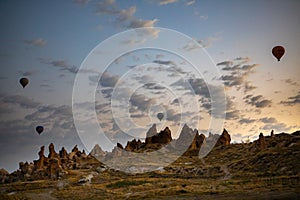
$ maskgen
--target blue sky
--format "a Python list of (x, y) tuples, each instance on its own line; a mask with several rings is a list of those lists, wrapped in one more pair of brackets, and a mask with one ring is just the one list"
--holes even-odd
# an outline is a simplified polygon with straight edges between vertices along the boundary
[[(100, 65), (102, 53), (108, 49), (93, 49), (100, 43), (110, 37), (123, 31), (146, 27), (151, 31), (139, 41), (128, 40), (122, 44), (122, 48), (137, 43), (154, 44), (163, 36), (162, 32), (155, 32), (154, 27), (162, 27), (180, 32), (195, 40), (208, 54), (204, 59), (211, 58), (215, 68), (220, 72), (218, 79), (224, 85), (227, 102), (226, 111), (227, 115), (224, 125), (236, 143), (249, 138), (256, 139), (261, 131), (268, 135), (272, 128), (277, 132), (287, 131), (291, 132), (300, 128), (299, 120), (300, 108), (299, 61), (300, 43), (299, 36), (300, 2), (291, 0), (283, 1), (240, 1), (146, 0), (124, 1), (105, 0), (101, 1), (90, 0), (50, 1), (22, 1), (6, 0), (0, 2), (0, 22), (1, 26), (0, 49), (1, 72), (0, 79), (0, 110), (1, 114), (0, 137), (0, 166), (10, 170), (16, 169), (19, 161), (36, 160), (39, 147), (54, 142), (57, 150), (63, 146), (70, 150), (77, 143), (81, 149), (88, 146), (81, 141), (73, 121), (72, 108), (72, 94), (75, 78), (89, 53), (99, 53), (99, 62), (94, 62)], [(121, 135), (125, 131), (132, 132), (131, 136), (141, 137), (152, 123), (157, 123), (159, 128), (168, 125), (175, 134), (181, 127), (185, 118), (177, 118), (181, 114), (196, 119), (197, 123), (189, 121), (191, 127), (206, 132), (210, 117), (209, 98), (205, 85), (214, 87), (210, 81), (204, 83), (201, 77), (193, 76), (192, 67), (181, 58), (159, 50), (139, 50), (115, 59), (103, 75), (91, 71), (84, 73), (92, 85), (97, 83), (96, 109), (100, 125), (113, 143), (124, 142), (131, 137)], [(120, 79), (123, 84), (119, 87), (124, 90), (142, 82), (145, 86), (128, 92), (131, 96), (128, 111), (132, 120), (136, 126), (129, 129), (116, 128), (109, 104), (112, 100), (112, 91)], [(279, 63), (271, 53), (272, 48), (277, 45), (285, 46), (286, 53)], [(187, 103), (189, 98), (198, 103), (197, 110), (171, 103), (178, 98)], [(159, 110), (163, 110), (168, 117), (161, 122), (154, 118)], [(30, 81), (29, 85), (23, 89), (18, 82), (21, 77), (28, 77)], [(44, 125), (45, 131), (39, 136), (33, 129), (38, 125)], [(159, 86), (158, 77), (166, 80), (165, 91)], [(181, 48), (188, 45), (174, 39), (174, 46)], [(179, 76), (188, 82), (194, 93), (181, 82)], [(98, 78), (102, 75), (100, 82)]]

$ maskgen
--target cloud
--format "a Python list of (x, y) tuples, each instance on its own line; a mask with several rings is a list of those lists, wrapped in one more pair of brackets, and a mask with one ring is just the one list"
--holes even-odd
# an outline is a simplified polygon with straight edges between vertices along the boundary
[(89, 3), (90, 0), (73, 0), (74, 3), (79, 5), (83, 6)]
[(187, 1), (186, 4), (188, 6), (192, 5), (197, 1), (193, 0), (189, 0), (191, 1)]
[[(232, 101), (228, 98), (225, 97), (224, 91), (223, 87), (215, 86), (216, 85), (206, 84), (206, 82), (202, 79), (197, 78), (195, 79), (189, 79), (188, 82), (190, 84), (184, 83), (186, 84), (185, 88), (190, 90), (195, 94), (200, 96), (201, 97), (199, 101), (202, 103), (202, 107), (208, 110), (208, 113), (217, 118), (224, 117), (226, 116), (224, 116), (226, 109), (226, 100), (229, 101), (229, 105), (228, 103), (227, 108), (229, 118), (232, 118), (233, 114), (238, 114), (232, 110)], [(212, 96), (214, 97), (212, 100)], [(214, 107), (210, 106), (214, 105)]]
[[(258, 66), (257, 64), (249, 65), (241, 65), (243, 66), (237, 65), (229, 64), (229, 62), (223, 62), (222, 66), (223, 65), (227, 63), (226, 67), (225, 67), (221, 70), (226, 71), (231, 71), (230, 75), (225, 75), (221, 76), (221, 78), (224, 82), (225, 86), (230, 87), (237, 86), (238, 90), (239, 89), (241, 85), (245, 83), (249, 74), (252, 73), (253, 73), (253, 69)], [(248, 87), (249, 85), (249, 81), (247, 81)], [(246, 89), (249, 90), (249, 87)], [(220, 66), (220, 63), (219, 64)]]
[(79, 71), (77, 67), (74, 65), (69, 64), (67, 61), (63, 60), (56, 60), (41, 58), (39, 58), (40, 63), (50, 65), (54, 67), (58, 68), (63, 71), (67, 71), (75, 74)]
[(179, 0), (159, 0), (157, 1), (159, 5), (165, 5), (173, 3), (175, 3)]
[(258, 120), (262, 122), (265, 123), (277, 123), (277, 120), (273, 117), (265, 117)]
[(18, 73), (22, 76), (30, 76), (34, 74), (36, 72), (32, 71), (19, 71)]
[(55, 60), (48, 58), (38, 58), (38, 60), (40, 63), (49, 65), (57, 68), (61, 70), (62, 71), (66, 71), (74, 74), (79, 73), (99, 73), (95, 70), (83, 70), (78, 68), (77, 66), (70, 64), (65, 60)]
[(176, 98), (172, 101), (171, 105), (178, 104), (179, 104), (179, 100), (180, 99)]
[(275, 130), (279, 132), (288, 131), (292, 128), (288, 126), (284, 123), (277, 123), (275, 124), (267, 124), (261, 127), (261, 129), (266, 130)]
[(291, 79), (285, 79), (284, 82), (288, 84), (293, 86), (297, 86), (299, 84), (297, 82)]
[(172, 61), (166, 61), (158, 60), (154, 60), (153, 63), (155, 63), (163, 65), (168, 65), (177, 66), (175, 65), (177, 64)]
[(224, 61), (216, 64), (217, 66), (221, 66), (225, 65), (227, 67), (234, 64), (233, 63), (232, 61)]
[(39, 39), (25, 40), (24, 41), (25, 43), (32, 46), (40, 47), (44, 47), (47, 43), (47, 41), (41, 38), (37, 38)]
[(300, 91), (297, 92), (299, 93), (294, 96), (288, 97), (289, 98), (285, 101), (281, 101), (280, 103), (288, 106), (292, 106), (295, 105), (300, 104)]
[[(143, 39), (137, 40), (138, 39), (133, 38), (129, 40), (122, 41), (123, 44), (142, 44), (147, 40)], [(134, 66), (126, 66), (130, 68), (131, 67), (136, 67)]]
[(106, 87), (114, 87), (118, 81), (119, 80), (119, 76), (115, 75), (111, 75), (110, 73), (106, 72), (104, 72), (101, 77), (99, 82), (101, 86)]
[(250, 61), (250, 58), (249, 57), (238, 57), (233, 60), (246, 62)]
[(131, 114), (130, 117), (133, 118), (142, 118), (147, 116), (143, 113), (137, 113), (139, 114), (133, 113), (135, 114)]
[(244, 81), (244, 77), (239, 75), (232, 74), (230, 75), (222, 75), (221, 78), (224, 82), (224, 85), (228, 87), (238, 86), (242, 85)]
[(179, 122), (180, 122), (182, 114), (177, 112), (173, 109), (168, 109), (166, 115), (168, 116), (166, 116), (168, 121)]
[(192, 88), (193, 92), (198, 95), (202, 96), (206, 98), (210, 98), (210, 93), (205, 81), (203, 80), (205, 79), (189, 79), (188, 82)]
[(165, 89), (165, 87), (158, 85), (155, 83), (147, 83), (142, 86), (146, 89), (153, 90), (160, 90)]
[(159, 32), (160, 31), (154, 28), (154, 27), (158, 19), (149, 20), (135, 19), (136, 18), (132, 19), (127, 27), (130, 28), (146, 28), (148, 29), (140, 30), (139, 33), (150, 35), (155, 38), (156, 37), (158, 36)]
[(184, 47), (183, 45), (183, 49), (187, 51), (191, 51), (198, 48), (201, 48), (201, 45), (196, 43), (194, 42), (196, 41), (192, 41), (188, 42)]
[(155, 99), (148, 98), (143, 94), (133, 94), (130, 99), (129, 102), (130, 100), (131, 105), (138, 109), (138, 110), (143, 111), (143, 112), (148, 110), (152, 104), (155, 104)]
[(118, 12), (119, 12), (115, 3), (115, 0), (103, 0), (99, 2), (96, 5), (96, 14), (110, 14), (108, 15), (114, 14), (118, 14)]
[(158, 20), (157, 19), (149, 20), (139, 19), (134, 16), (136, 12), (136, 6), (132, 6), (126, 9), (122, 9), (118, 7), (117, 3), (113, 0), (103, 0), (105, 1), (98, 2), (96, 5), (96, 14), (108, 15), (113, 16), (116, 24), (124, 27), (131, 28), (149, 28), (142, 33), (150, 35), (153, 37), (157, 37), (159, 31), (153, 28), (155, 24)]
[(103, 89), (102, 88), (101, 93), (105, 95), (103, 96), (106, 98), (111, 98), (113, 90), (113, 88), (105, 88), (107, 89)]
[(237, 110), (232, 110), (234, 111), (230, 111), (226, 112), (226, 120), (234, 120), (239, 119), (240, 115), (240, 112)]
[(244, 64), (251, 60), (250, 59), (249, 57), (239, 57), (237, 58), (236, 58), (231, 61), (229, 60), (217, 63), (217, 66), (223, 66), (222, 70), (227, 73), (223, 75), (222, 75), (220, 79), (224, 81), (224, 85), (229, 88), (234, 87), (238, 90), (242, 88), (244, 89), (244, 93), (246, 93), (255, 89), (257, 88), (250, 83), (248, 80), (249, 75), (255, 72), (255, 68), (260, 65), (256, 64)]
[(258, 108), (270, 107), (272, 105), (272, 101), (271, 100), (263, 99), (265, 98), (261, 95), (254, 96), (252, 95), (248, 95), (244, 97), (245, 103), (246, 103), (250, 105), (254, 106)]
[(124, 22), (129, 20), (133, 20), (135, 18), (133, 17), (136, 11), (136, 7), (134, 6), (130, 7), (128, 9), (124, 9), (120, 10), (119, 11), (117, 18), (117, 20), (119, 23)]
[(4, 103), (7, 103), (17, 105), (23, 108), (28, 109), (35, 108), (39, 106), (41, 104), (30, 99), (24, 96), (17, 95), (13, 95), (11, 96), (7, 96), (2, 99), (3, 104)]
[(256, 120), (254, 119), (247, 118), (243, 118), (239, 120), (239, 123), (242, 124), (250, 124), (256, 122)]
[(277, 121), (278, 120), (273, 117), (267, 117), (259, 119), (259, 121), (264, 123), (265, 124), (261, 127), (260, 128), (264, 130), (273, 130), (273, 129), (277, 131), (289, 131), (292, 127), (289, 126), (284, 123), (281, 123)]
[(200, 43), (202, 47), (207, 48), (211, 47), (211, 46), (213, 43), (214, 42), (220, 39), (219, 37), (213, 36), (215, 37), (209, 36), (211, 37), (208, 37), (204, 39), (198, 41), (199, 45)]
[(244, 85), (244, 93), (248, 93), (249, 92), (256, 89), (257, 87), (252, 85), (249, 81), (246, 81)]

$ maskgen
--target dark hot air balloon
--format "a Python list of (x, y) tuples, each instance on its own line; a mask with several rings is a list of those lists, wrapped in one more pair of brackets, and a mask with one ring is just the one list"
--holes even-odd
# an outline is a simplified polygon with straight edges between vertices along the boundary
[(39, 135), (43, 132), (44, 129), (43, 126), (38, 126), (37, 125), (36, 130)]
[(23, 88), (29, 83), (29, 80), (26, 78), (21, 78), (19, 81)]
[(276, 57), (279, 62), (280, 60), (283, 55), (284, 55), (285, 51), (284, 47), (280, 46), (275, 46), (272, 50), (272, 54)]
[(160, 121), (163, 119), (164, 115), (163, 113), (159, 113), (158, 112), (157, 117)]

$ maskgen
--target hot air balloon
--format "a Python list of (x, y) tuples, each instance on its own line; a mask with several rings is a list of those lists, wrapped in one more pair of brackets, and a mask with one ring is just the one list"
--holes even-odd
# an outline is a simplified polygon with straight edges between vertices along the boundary
[(38, 126), (37, 125), (36, 130), (39, 135), (43, 132), (44, 129), (43, 126)]
[(157, 117), (160, 121), (163, 119), (164, 115), (163, 113), (159, 113), (158, 112)]
[(29, 83), (29, 80), (26, 78), (21, 78), (19, 81), (23, 88)]
[(284, 55), (285, 51), (284, 47), (280, 46), (275, 46), (272, 50), (272, 54), (276, 57), (279, 62), (280, 60), (283, 55)]

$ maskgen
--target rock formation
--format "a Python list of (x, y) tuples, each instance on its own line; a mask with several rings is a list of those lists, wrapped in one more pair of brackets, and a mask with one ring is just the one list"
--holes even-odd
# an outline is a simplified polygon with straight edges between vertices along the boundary
[(187, 154), (193, 156), (198, 156), (199, 152), (201, 147), (205, 141), (205, 135), (201, 134), (199, 135), (198, 131), (196, 130), (193, 131), (196, 132), (195, 136), (192, 143), (191, 144), (188, 149), (186, 153)]
[(93, 156), (99, 160), (104, 160), (107, 153), (108, 152), (103, 151), (101, 147), (97, 144), (96, 144), (92, 150), (91, 149), (90, 155)]
[(274, 130), (272, 130), (270, 136), (273, 137), (274, 137)]
[(230, 145), (231, 139), (230, 135), (229, 134), (225, 128), (224, 127), (223, 132), (219, 138), (215, 146), (226, 146)]
[(192, 130), (191, 128), (190, 128), (185, 124), (182, 129), (178, 139), (177, 139), (175, 144), (175, 148), (180, 151), (185, 151), (184, 155), (195, 156), (197, 156), (202, 145), (205, 140), (205, 137), (202, 133), (200, 136), (197, 129)]
[(192, 142), (196, 135), (196, 132), (195, 132), (185, 124), (182, 129), (178, 138), (176, 141), (175, 148), (181, 151), (184, 150), (188, 150), (188, 146), (187, 145), (192, 143)]
[(153, 124), (151, 128), (150, 128), (146, 134), (145, 144), (146, 142), (146, 144), (151, 143), (151, 140), (152, 136), (153, 136), (157, 134), (156, 124)]
[(260, 150), (264, 150), (266, 147), (265, 138), (263, 134), (264, 133), (260, 133), (259, 138), (257, 141), (257, 146)]
[(41, 146), (40, 150), (38, 154), (39, 155), (39, 159), (35, 161), (34, 162), (34, 168), (37, 169), (43, 169), (44, 165), (45, 162), (46, 164), (47, 160), (47, 159), (44, 155), (44, 146)]
[(121, 149), (124, 149), (122, 145), (123, 144), (117, 143), (117, 147)]
[(48, 158), (50, 159), (54, 158), (58, 158), (58, 154), (55, 152), (54, 145), (52, 142), (49, 146), (49, 151)]
[(8, 181), (9, 177), (9, 171), (8, 173), (5, 169), (1, 168), (0, 171), (0, 183), (4, 183)]
[(20, 162), (18, 170), (10, 174), (6, 181), (7, 182), (22, 180), (29, 180), (48, 179), (52, 179), (56, 180), (65, 175), (68, 170), (73, 169), (77, 169), (88, 168), (95, 164), (101, 163), (95, 159), (95, 158), (91, 156), (87, 156), (85, 153), (78, 150), (77, 146), (75, 146), (69, 155), (63, 147), (59, 153), (59, 154), (55, 152), (54, 144), (52, 142), (49, 146), (49, 153), (48, 157), (45, 157), (44, 152), (44, 146), (41, 147), (39, 153), (38, 151), (39, 158), (38, 160), (34, 160), (33, 163), (24, 162)]
[(162, 147), (164, 145), (169, 144), (172, 140), (171, 132), (169, 128), (167, 127), (163, 130), (158, 133), (157, 132), (156, 125), (154, 124), (148, 131), (146, 134), (146, 137), (145, 142), (141, 142), (140, 140), (133, 139), (132, 141), (128, 141), (125, 147), (125, 150), (128, 151), (132, 152), (141, 151), (148, 149), (158, 149)]
[(128, 141), (126, 146), (125, 149), (127, 151), (134, 151), (139, 149), (142, 143), (139, 139), (138, 141), (135, 139), (131, 141)]
[[(172, 141), (171, 132), (169, 128), (167, 126), (165, 129), (154, 135), (150, 137), (149, 138), (147, 134), (147, 136), (145, 144), (147, 145), (156, 144), (167, 144), (171, 142)], [(155, 128), (156, 130), (156, 127)]]

